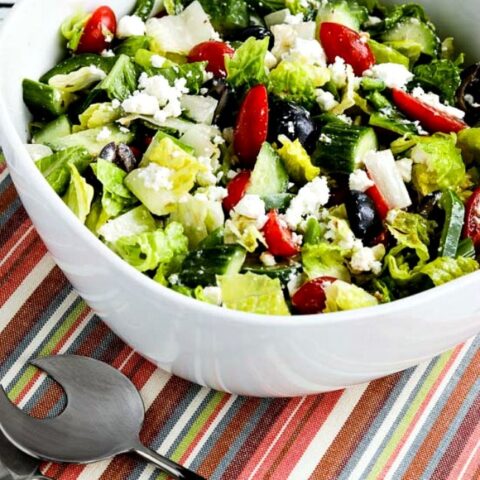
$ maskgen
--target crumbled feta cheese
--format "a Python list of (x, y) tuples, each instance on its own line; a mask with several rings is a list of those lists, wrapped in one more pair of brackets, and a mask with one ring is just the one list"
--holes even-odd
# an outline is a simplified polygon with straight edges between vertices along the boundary
[(362, 75), (382, 80), (388, 88), (403, 88), (414, 78), (414, 74), (411, 72), (403, 65), (395, 63), (384, 63), (375, 65), (370, 69), (366, 71)]
[(329, 92), (322, 89), (316, 89), (316, 96), (317, 94), (316, 100), (322, 110), (327, 112), (335, 108), (338, 104), (333, 94)]
[(292, 120), (287, 123), (287, 130), (290, 134), (294, 135), (295, 133), (295, 126)]
[(223, 305), (222, 304), (222, 291), (220, 287), (214, 286), (204, 287), (203, 292), (204, 296), (206, 300), (210, 303), (219, 306)]
[(470, 94), (466, 94), (464, 97), (465, 101), (471, 106), (474, 108), (480, 108), (480, 103), (476, 102), (474, 97)]
[(276, 57), (269, 51), (266, 52), (264, 63), (265, 65), (269, 70), (274, 69), (278, 62)]
[(220, 145), (225, 143), (225, 141), (223, 137), (219, 135), (216, 135), (212, 140), (215, 145)]
[(319, 138), (319, 141), (328, 145), (332, 143), (332, 138), (327, 135), (323, 133), (322, 133)]
[(171, 285), (178, 285), (180, 281), (179, 279), (179, 275), (177, 274), (173, 274), (169, 276), (168, 280)]
[(367, 247), (362, 247), (354, 250), (351, 260), (351, 266), (353, 271), (358, 273), (365, 272), (372, 272), (377, 275), (381, 273), (382, 267), (382, 263), (381, 261), (385, 255), (385, 249), (384, 245), (380, 244), (371, 248)]
[(421, 87), (417, 87), (413, 89), (412, 94), (415, 98), (439, 111), (451, 116), (461, 119), (465, 118), (465, 112), (459, 109), (443, 104), (440, 99), (439, 95), (432, 92), (426, 93)]
[(292, 232), (292, 240), (295, 245), (300, 246), (302, 245), (303, 239), (303, 235), (297, 234), (296, 232)]
[(265, 203), (258, 195), (248, 194), (247, 193), (233, 209), (234, 213), (249, 218), (256, 220), (263, 227), (266, 221), (265, 208)]
[(302, 13), (299, 13), (295, 15), (290, 14), (289, 12), (285, 17), (284, 22), (285, 24), (292, 25), (297, 25), (303, 22), (304, 18)]
[(120, 126), (119, 128), (120, 132), (126, 134), (130, 133), (130, 130), (127, 128), (123, 126)]
[(152, 67), (157, 68), (162, 68), (162, 67), (166, 61), (166, 58), (160, 55), (156, 54), (153, 54), (151, 58), (151, 63)]
[(335, 59), (335, 62), (328, 67), (331, 73), (331, 80), (337, 87), (341, 88), (345, 86), (347, 82), (347, 66), (343, 58), (337, 56)]
[(100, 142), (108, 140), (111, 136), (112, 133), (108, 127), (103, 127), (101, 131), (99, 133), (96, 138), (97, 141)]
[(146, 188), (151, 189), (155, 191), (159, 191), (161, 189), (171, 190), (174, 187), (171, 181), (172, 171), (171, 169), (161, 166), (155, 163), (151, 163), (146, 167), (138, 170), (138, 178), (142, 180)]
[(202, 87), (200, 90), (200, 94), (202, 95), (206, 95), (208, 92), (208, 88)]
[(101, 52), (101, 56), (106, 58), (110, 58), (115, 56), (115, 53), (110, 49), (106, 49)]
[(353, 119), (347, 115), (345, 114), (339, 114), (341, 115), (337, 115), (337, 118), (341, 120), (347, 124), (350, 125), (354, 124), (353, 123)]
[(302, 286), (304, 279), (304, 275), (302, 274), (292, 273), (287, 284), (287, 289), (291, 297), (295, 294), (298, 289)]
[(116, 33), (117, 37), (121, 39), (126, 38), (133, 36), (143, 36), (146, 31), (146, 26), (142, 19), (136, 15), (130, 16), (126, 15), (119, 20)]
[(217, 186), (208, 186), (210, 187), (203, 188), (196, 192), (194, 196), (197, 197), (200, 195), (204, 195), (206, 200), (216, 202), (220, 202), (228, 196), (228, 192), (225, 188)]
[(292, 230), (296, 230), (305, 216), (318, 214), (319, 208), (327, 204), (330, 196), (329, 188), (325, 177), (316, 177), (313, 181), (308, 183), (300, 189), (296, 197), (293, 198), (288, 209), (287, 210), (284, 217), (288, 225)]
[(276, 260), (274, 256), (268, 252), (263, 252), (260, 256), (260, 260), (264, 266), (271, 267), (276, 265), (277, 264)]
[(413, 161), (408, 158), (404, 158), (399, 160), (395, 162), (397, 169), (399, 172), (404, 182), (408, 183), (411, 182), (412, 178), (412, 173)]
[(365, 22), (364, 26), (367, 27), (371, 27), (379, 24), (382, 23), (382, 19), (378, 17), (374, 16), (369, 16), (367, 22)]
[[(322, 66), (325, 61), (325, 55), (319, 42), (315, 38), (315, 22), (303, 22), (293, 25), (285, 24), (273, 25), (271, 28), (275, 41), (272, 53), (278, 61), (285, 59), (291, 55), (300, 54), (304, 58), (310, 61), (314, 60), (310, 57), (320, 57), (323, 61)], [(304, 44), (301, 40), (316, 42), (317, 46), (312, 43)]]
[(114, 99), (113, 101), (112, 99), (112, 107), (113, 109), (117, 109), (117, 108), (121, 107), (121, 103), (118, 99)]
[(237, 176), (238, 172), (234, 170), (229, 170), (226, 175), (228, 180), (231, 180)]
[(316, 64), (324, 66), (326, 65), (326, 55), (320, 43), (316, 39), (311, 40), (307, 40), (302, 38), (296, 38), (294, 47), (290, 53), (294, 55), (296, 54), (302, 57), (312, 64)]
[(355, 191), (364, 192), (373, 186), (374, 186), (374, 182), (370, 179), (365, 171), (360, 169), (358, 169), (349, 175), (349, 186), (350, 190)]
[(159, 110), (159, 105), (158, 101), (156, 97), (146, 93), (136, 92), (134, 94), (123, 101), (122, 106), (123, 110), (127, 113), (130, 113), (144, 115), (155, 115)]

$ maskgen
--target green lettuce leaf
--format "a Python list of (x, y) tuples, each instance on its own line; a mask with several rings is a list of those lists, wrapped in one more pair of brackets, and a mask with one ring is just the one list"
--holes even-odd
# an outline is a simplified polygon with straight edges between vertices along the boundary
[(119, 55), (123, 54), (134, 58), (139, 50), (143, 49), (147, 50), (150, 48), (151, 40), (148, 36), (143, 35), (141, 36), (133, 36), (129, 37), (121, 42), (115, 49), (115, 54)]
[(378, 300), (373, 296), (363, 289), (355, 285), (345, 282), (341, 280), (337, 280), (325, 288), (326, 300), (326, 306), (324, 313), (344, 311), (369, 307), (378, 305)]
[(437, 134), (431, 137), (418, 137), (418, 142), (410, 154), (415, 164), (413, 168), (413, 182), (415, 187), (422, 195), (426, 195), (438, 190), (448, 189), (457, 190), (466, 182), (466, 170), (460, 149), (456, 148), (456, 139), (455, 135)]
[(68, 165), (74, 165), (79, 173), (83, 173), (88, 166), (92, 162), (92, 157), (84, 147), (70, 147), (43, 158), (36, 162), (37, 167), (58, 195), (63, 195), (69, 184), (71, 176), (71, 171)]
[(76, 167), (72, 164), (67, 164), (71, 174), (70, 181), (67, 191), (63, 199), (66, 204), (83, 224), (85, 222), (90, 210), (94, 194), (94, 190), (79, 173)]
[(403, 65), (408, 68), (410, 63), (409, 59), (404, 55), (398, 51), (391, 47), (376, 41), (371, 38), (368, 43), (376, 59), (377, 63), (397, 63)]
[(431, 262), (420, 269), (419, 272), (429, 277), (435, 286), (438, 286), (446, 283), (478, 270), (480, 266), (478, 262), (474, 259), (470, 258), (459, 257), (455, 259), (446, 257), (440, 257)]
[(266, 84), (268, 80), (267, 69), (265, 65), (265, 56), (268, 50), (269, 39), (265, 38), (261, 40), (257, 40), (251, 37), (238, 48), (232, 58), (226, 57), (227, 82), (234, 88), (247, 87), (251, 87), (258, 84)]
[(324, 242), (316, 244), (305, 244), (302, 250), (302, 262), (304, 270), (310, 279), (314, 279), (319, 277), (328, 276), (349, 282), (350, 280), (350, 274), (345, 262), (341, 249), (337, 246)]
[(248, 274), (239, 274), (216, 277), (222, 292), (223, 305), (227, 308), (252, 313), (271, 315), (290, 315), (288, 307), (286, 303), (279, 279), (272, 279), (265, 275)]
[(87, 66), (89, 67), (84, 67), (67, 74), (59, 74), (54, 76), (49, 79), (49, 85), (63, 91), (73, 93), (88, 89), (93, 85), (103, 80), (108, 75), (101, 69), (94, 66)]
[(80, 42), (84, 27), (92, 15), (87, 13), (80, 11), (65, 20), (61, 26), (61, 33), (63, 37), (67, 40), (67, 46), (71, 51), (75, 52), (77, 49)]
[(430, 63), (418, 65), (414, 70), (415, 77), (414, 81), (418, 82), (426, 91), (433, 91), (437, 93), (441, 96), (442, 100), (447, 102), (451, 105), (455, 105), (455, 99), (456, 93), (461, 83), (461, 75), (462, 69), (458, 61), (454, 62), (450, 60), (443, 59), (439, 60), (434, 60)]
[(183, 227), (177, 223), (173, 222), (168, 225), (165, 230), (159, 229), (153, 232), (149, 232), (127, 237), (123, 237), (112, 244), (113, 250), (122, 258), (139, 271), (143, 272), (156, 270), (160, 264), (170, 264), (176, 256), (186, 255), (188, 248), (188, 240), (183, 233)]
[(224, 240), (226, 244), (238, 244), (245, 248), (248, 252), (253, 253), (257, 248), (261, 244), (265, 245), (265, 240), (262, 233), (261, 233), (256, 225), (256, 220), (239, 215), (234, 215), (232, 218), (227, 220), (225, 224)]
[(284, 60), (280, 62), (278, 66), (271, 71), (268, 86), (270, 92), (275, 95), (283, 99), (297, 103), (308, 107), (313, 105), (316, 100), (316, 89), (326, 84), (330, 79), (330, 74), (327, 68), (306, 63), (302, 58), (297, 60)]
[(480, 163), (480, 128), (467, 128), (459, 132), (458, 137), (458, 145), (462, 152), (464, 160), (468, 163), (472, 163), (475, 162)]
[(279, 139), (283, 146), (278, 151), (278, 153), (282, 159), (289, 176), (294, 181), (303, 183), (310, 182), (320, 174), (320, 169), (312, 164), (312, 160), (298, 139), (293, 142), (285, 136), (283, 134)]
[(113, 108), (112, 103), (107, 102), (103, 103), (96, 103), (91, 105), (81, 114), (79, 116), (80, 125), (74, 127), (75, 132), (102, 127), (110, 124), (121, 118), (122, 114), (122, 110), (119, 108)]

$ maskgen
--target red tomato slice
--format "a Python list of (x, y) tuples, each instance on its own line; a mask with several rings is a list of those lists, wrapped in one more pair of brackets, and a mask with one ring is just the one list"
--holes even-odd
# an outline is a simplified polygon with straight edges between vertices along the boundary
[(265, 85), (257, 85), (249, 90), (241, 106), (237, 119), (234, 135), (234, 148), (237, 155), (243, 164), (250, 167), (254, 165), (259, 152), (264, 142), (266, 141), (268, 132), (269, 112), (268, 93)]
[(480, 246), (480, 188), (477, 188), (473, 193), (467, 202), (465, 223), (463, 233), (464, 237), (471, 238), (476, 248)]
[[(102, 6), (95, 10), (87, 22), (84, 28), (77, 51), (77, 53), (94, 53), (99, 54), (109, 46), (116, 32), (117, 26), (117, 22), (115, 14), (111, 8), (107, 6)], [(113, 36), (110, 40), (108, 39), (109, 35)]]
[(366, 193), (372, 200), (374, 202), (377, 212), (382, 220), (386, 218), (388, 213), (390, 209), (383, 196), (375, 184), (367, 190)]
[(197, 62), (208, 62), (206, 69), (217, 77), (226, 77), (225, 57), (227, 54), (230, 58), (234, 55), (235, 51), (226, 43), (219, 41), (206, 41), (195, 46), (190, 52), (188, 56), (188, 60), (190, 63)]
[(343, 58), (347, 64), (351, 65), (356, 75), (360, 76), (375, 64), (376, 60), (374, 55), (368, 44), (360, 35), (359, 33), (343, 25), (330, 22), (323, 22), (320, 28), (320, 40), (327, 57), (328, 63), (334, 63), (337, 56)]
[(270, 253), (275, 256), (286, 257), (294, 256), (299, 253), (300, 249), (293, 240), (292, 233), (287, 226), (282, 224), (276, 211), (273, 210), (269, 212), (267, 221), (263, 228), (263, 233)]
[(251, 171), (243, 171), (238, 174), (231, 180), (227, 186), (227, 191), (228, 195), (223, 201), (223, 207), (227, 212), (233, 209), (240, 201), (245, 195), (250, 179), (251, 175)]
[(404, 91), (399, 89), (393, 89), (392, 94), (393, 100), (397, 107), (408, 117), (413, 120), (418, 120), (425, 129), (431, 132), (436, 132), (449, 133), (453, 132), (457, 133), (462, 130), (468, 127), (463, 121), (459, 119), (439, 111), (433, 107), (426, 104)]
[(325, 288), (330, 284), (336, 281), (338, 279), (331, 277), (320, 277), (304, 284), (292, 297), (292, 304), (299, 313), (304, 314), (311, 314), (322, 313), (326, 305), (326, 299)]

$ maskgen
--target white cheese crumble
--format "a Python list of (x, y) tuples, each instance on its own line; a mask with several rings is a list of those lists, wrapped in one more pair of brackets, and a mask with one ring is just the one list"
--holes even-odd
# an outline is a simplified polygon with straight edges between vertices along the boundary
[(117, 37), (121, 39), (126, 38), (133, 36), (141, 36), (145, 34), (146, 30), (146, 26), (142, 19), (136, 15), (130, 16), (126, 15), (119, 20), (116, 33)]
[(365, 192), (374, 185), (374, 182), (370, 179), (365, 171), (360, 169), (358, 169), (349, 175), (349, 186), (350, 190), (354, 191)]
[(289, 12), (285, 17), (284, 22), (285, 24), (292, 25), (297, 25), (303, 22), (304, 18), (302, 13), (299, 13), (295, 15), (290, 14)]
[(257, 228), (262, 228), (266, 221), (266, 213), (265, 204), (263, 200), (257, 195), (251, 194), (247, 194), (242, 198), (238, 204), (234, 207), (233, 212), (237, 214), (257, 221)]
[(309, 62), (313, 64), (317, 64), (322, 66), (326, 66), (326, 55), (320, 43), (316, 39), (310, 40), (300, 38), (296, 38), (294, 46), (291, 52), (292, 55), (298, 55), (302, 57)]
[(106, 49), (101, 52), (101, 56), (105, 58), (110, 58), (115, 56), (115, 53), (110, 49)]
[(112, 133), (108, 127), (103, 127), (101, 131), (98, 134), (96, 138), (97, 141), (100, 142), (108, 140), (111, 136)]
[(316, 89), (316, 100), (322, 110), (327, 112), (335, 108), (338, 104), (333, 94), (329, 92), (322, 89)]
[(399, 172), (404, 182), (408, 183), (411, 182), (412, 178), (412, 172), (413, 162), (411, 159), (407, 158), (403, 158), (395, 162), (397, 169)]
[(173, 186), (171, 179), (172, 174), (172, 170), (168, 168), (159, 165), (155, 163), (151, 163), (146, 167), (138, 170), (138, 178), (142, 180), (146, 188), (156, 191), (163, 189), (167, 190), (171, 190)]
[(367, 247), (362, 247), (354, 250), (350, 263), (353, 271), (358, 273), (365, 272), (372, 272), (376, 275), (380, 274), (382, 269), (382, 260), (385, 254), (385, 249), (384, 245), (380, 244), (371, 248)]
[(271, 253), (267, 252), (263, 252), (260, 256), (260, 260), (264, 266), (271, 267), (276, 265), (277, 263), (275, 258)]
[(412, 92), (413, 97), (428, 105), (437, 110), (451, 116), (461, 119), (465, 118), (465, 112), (459, 109), (443, 104), (440, 99), (439, 95), (432, 92), (427, 93), (420, 87), (415, 87)]
[(126, 113), (138, 114), (143, 115), (154, 116), (159, 110), (159, 105), (158, 101), (156, 97), (142, 92), (134, 92), (134, 94), (123, 101), (121, 105), (123, 109)]
[(329, 188), (325, 177), (316, 177), (313, 181), (308, 183), (300, 189), (296, 197), (293, 198), (284, 216), (284, 218), (288, 225), (292, 230), (296, 230), (302, 221), (303, 217), (318, 214), (320, 208), (328, 203), (330, 195)]
[(278, 62), (276, 57), (269, 51), (267, 51), (264, 61), (265, 66), (270, 70), (274, 68), (277, 64)]
[(471, 106), (474, 108), (480, 108), (480, 103), (476, 102), (474, 97), (470, 94), (466, 94), (464, 97), (465, 101)]
[(393, 63), (384, 63), (375, 65), (370, 69), (364, 72), (364, 76), (376, 78), (382, 80), (388, 88), (398, 88), (402, 89), (414, 78), (414, 74), (407, 69), (404, 65)]
[(341, 88), (345, 86), (347, 82), (347, 71), (348, 67), (345, 62), (343, 58), (337, 56), (335, 59), (335, 62), (328, 67), (330, 71), (331, 75), (331, 79), (334, 84), (339, 88)]
[(327, 135), (323, 133), (322, 133), (319, 138), (319, 141), (328, 145), (332, 143), (332, 138)]
[(214, 286), (204, 287), (203, 292), (204, 296), (206, 300), (210, 303), (219, 306), (223, 305), (222, 304), (222, 292), (220, 287)]
[(160, 55), (156, 54), (155, 54), (151, 56), (151, 63), (152, 67), (157, 68), (162, 68), (166, 61), (166, 58)]

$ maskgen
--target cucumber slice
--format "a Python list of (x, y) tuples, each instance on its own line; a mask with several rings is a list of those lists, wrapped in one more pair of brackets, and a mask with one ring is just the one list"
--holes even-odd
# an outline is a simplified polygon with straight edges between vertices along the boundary
[(322, 130), (322, 137), (325, 141), (320, 141), (317, 149), (314, 154), (313, 159), (318, 166), (323, 167), (332, 172), (350, 174), (361, 164), (366, 153), (372, 150), (377, 150), (378, 146), (377, 138), (373, 129), (368, 127), (364, 127), (338, 123), (328, 123)]
[(436, 57), (440, 46), (440, 41), (434, 30), (428, 25), (415, 18), (408, 18), (398, 23), (391, 29), (384, 33), (381, 37), (382, 41), (394, 45), (400, 42), (407, 42), (418, 45), (421, 53), (428, 55), (432, 57)]
[(287, 209), (295, 195), (287, 193), (283, 193), (281, 194), (275, 194), (264, 196), (262, 198), (265, 204), (265, 209), (268, 211), (273, 210), (277, 210), (283, 213)]
[(151, 15), (155, 6), (156, 0), (137, 0), (133, 10), (131, 14), (133, 16), (137, 16), (145, 22)]
[(44, 114), (51, 115), (56, 117), (65, 113), (72, 102), (78, 98), (75, 95), (36, 81), (25, 79), (23, 82), (23, 98), (29, 109), (35, 112), (40, 112)]
[(269, 143), (265, 142), (259, 154), (250, 180), (250, 184), (247, 190), (247, 194), (255, 194), (263, 197), (286, 192), (288, 185), (288, 175), (280, 157)]
[[(115, 125), (111, 124), (104, 127), (86, 130), (59, 138), (53, 138), (45, 144), (56, 151), (71, 147), (84, 147), (92, 156), (98, 156), (103, 148), (109, 143), (113, 142), (117, 144), (122, 143), (128, 144), (131, 143), (134, 137), (134, 133), (129, 131), (122, 131)], [(109, 136), (105, 135), (108, 128)]]
[(259, 275), (265, 275), (273, 279), (279, 279), (282, 284), (285, 284), (289, 282), (293, 275), (296, 275), (299, 271), (301, 266), (297, 264), (298, 265), (278, 265), (270, 267), (265, 266), (261, 265), (251, 266), (246, 266), (242, 269), (242, 273), (251, 273)]
[(60, 74), (68, 74), (78, 70), (83, 67), (94, 66), (103, 70), (107, 74), (109, 73), (116, 61), (116, 57), (104, 57), (93, 54), (82, 54), (66, 59), (47, 72), (40, 78), (40, 82), (48, 84), (48, 81), (53, 77)]
[(70, 135), (72, 132), (72, 127), (71, 123), (66, 115), (62, 115), (56, 119), (46, 125), (33, 136), (33, 143), (47, 145), (51, 142), (54, 142), (60, 138)]
[(185, 260), (182, 266), (182, 271), (179, 276), (181, 283), (188, 286), (195, 287), (199, 285), (203, 286), (216, 285), (216, 275), (234, 275), (240, 271), (246, 257), (246, 251), (241, 247), (237, 245), (223, 245), (211, 248), (201, 249), (191, 252)]
[(408, 69), (410, 64), (409, 58), (393, 48), (389, 46), (376, 41), (372, 39), (368, 39), (368, 44), (372, 51), (375, 57), (377, 63), (397, 63), (403, 65)]
[(198, 248), (202, 249), (206, 249), (216, 247), (223, 245), (224, 241), (224, 227), (219, 227), (213, 231), (204, 239), (199, 243)]
[(320, 24), (324, 22), (332, 22), (344, 25), (354, 30), (359, 31), (362, 24), (368, 20), (368, 12), (366, 8), (354, 2), (348, 2), (344, 0), (338, 1), (321, 2), (317, 16), (317, 24)]
[(399, 135), (417, 134), (417, 128), (415, 124), (401, 117), (388, 117), (380, 113), (375, 113), (370, 116), (369, 125), (393, 132)]

